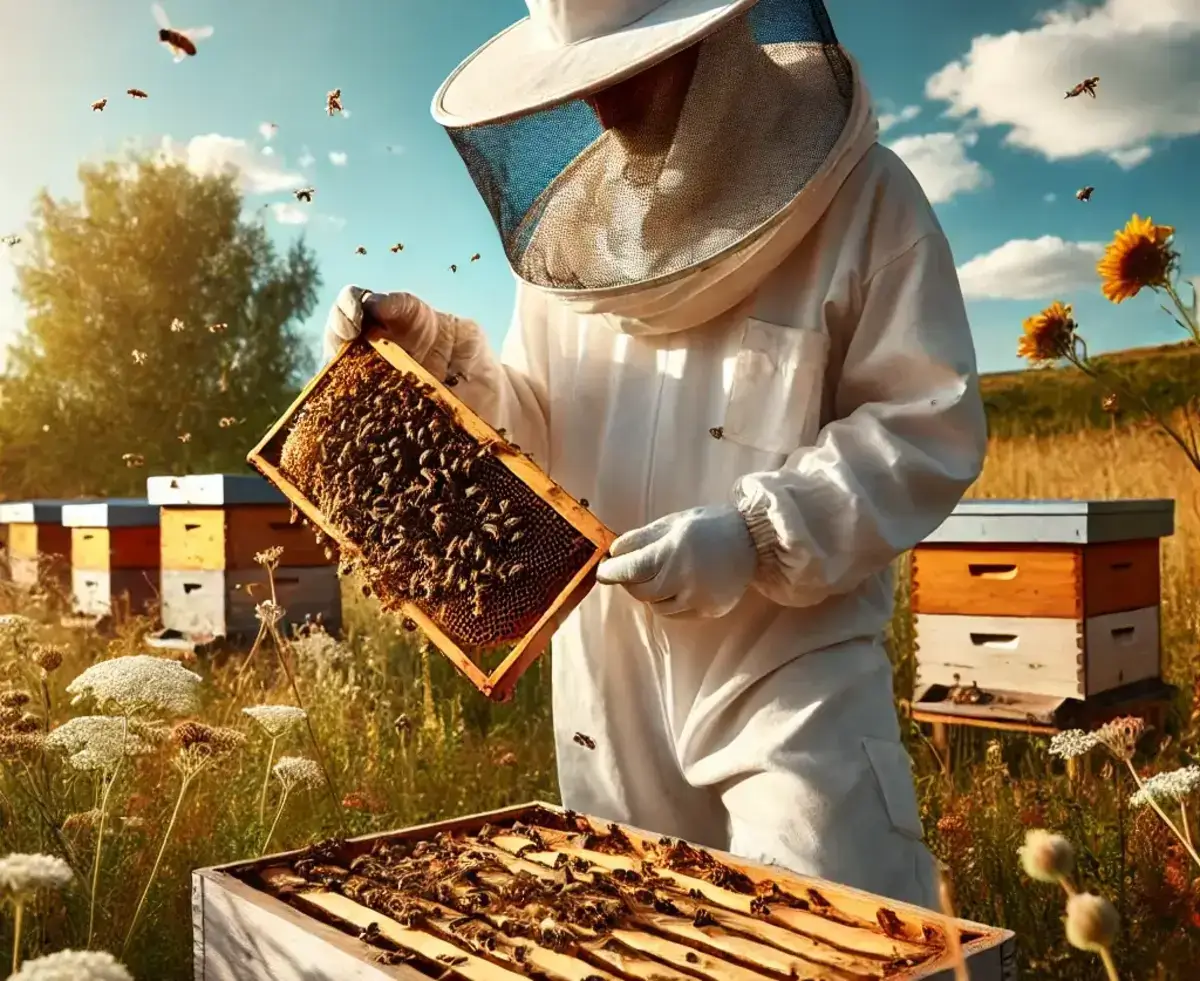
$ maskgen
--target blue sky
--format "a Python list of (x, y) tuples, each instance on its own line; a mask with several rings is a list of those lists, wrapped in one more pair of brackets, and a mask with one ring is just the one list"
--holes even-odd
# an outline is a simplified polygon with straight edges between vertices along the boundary
[[(274, 202), (270, 223), (281, 243), (303, 232), (320, 257), (325, 288), (306, 336), (316, 348), (325, 308), (343, 283), (414, 291), (441, 308), (478, 319), (497, 344), (509, 323), (513, 285), (489, 217), (448, 139), (429, 116), (429, 100), (440, 81), (468, 52), (526, 12), (522, 0), (321, 0), (163, 0), (174, 25), (215, 27), (197, 57), (177, 65), (156, 42), (149, 1), (41, 0), (0, 5), (0, 234), (21, 231), (38, 188), (73, 196), (79, 159), (117, 153), (127, 139), (157, 146), (165, 137), (197, 167), (228, 161), (241, 165), (250, 209)], [(968, 5), (958, 0), (828, 0), (840, 39), (856, 54), (887, 127), (881, 137), (909, 163), (934, 203), (959, 263), (983, 370), (1018, 368), (1014, 347), (1021, 320), (1055, 298), (1073, 303), (1094, 351), (1177, 340), (1183, 335), (1146, 295), (1115, 309), (1100, 297), (1093, 268), (1097, 249), (1134, 211), (1177, 226), (1187, 273), (1200, 274), (1200, 203), (1193, 191), (1200, 158), (1200, 0), (1106, 0), (1063, 7), (1037, 0)], [(20, 311), (7, 297), (12, 281), (8, 256), (0, 255), (0, 342), (20, 326)], [(292, 224), (291, 188), (307, 183), (318, 188), (306, 225)], [(1087, 75), (1100, 75), (1099, 99), (1062, 100), (1063, 90)], [(348, 119), (324, 114), (324, 93), (341, 86)], [(1097, 188), (1092, 202), (1080, 204), (1073, 195), (1085, 183)], [(146, 102), (124, 96), (129, 86), (148, 91)], [(267, 121), (279, 125), (269, 142), (258, 130)], [(107, 111), (92, 113), (89, 104), (107, 96)], [(398, 256), (387, 249), (396, 240), (407, 246)]]

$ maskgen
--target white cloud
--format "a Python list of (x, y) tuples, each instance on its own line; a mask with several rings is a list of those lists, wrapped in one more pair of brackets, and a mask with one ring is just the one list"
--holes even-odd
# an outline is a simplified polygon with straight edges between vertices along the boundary
[(885, 132), (897, 125), (908, 122), (916, 118), (921, 111), (921, 107), (917, 105), (909, 105), (904, 107), (898, 113), (884, 113), (879, 115), (878, 120), (880, 132)]
[(298, 166), (305, 169), (311, 167), (315, 162), (315, 158), (310, 151), (307, 146), (302, 148), (301, 156), (300, 156), (297, 161)]
[(258, 130), (263, 139), (269, 142), (275, 135), (278, 130), (277, 124), (270, 122), (264, 122), (259, 125)]
[(341, 112), (342, 117), (346, 118), (350, 118), (352, 114), (350, 110), (343, 109)]
[[(982, 125), (1008, 127), (1007, 143), (1038, 152), (1050, 160), (1072, 159), (1091, 154), (1105, 154), (1124, 167), (1146, 159), (1149, 141), (1200, 134), (1200, 75), (1193, 68), (1200, 59), (1200, 4), (1195, 0), (1106, 0), (1091, 6), (1073, 2), (1041, 16), (1038, 25), (1027, 30), (974, 37), (968, 52), (927, 79), (926, 96), (949, 103), (949, 116), (968, 117)], [(1086, 94), (1067, 100), (1063, 94), (1080, 80), (1100, 76), (1095, 100)]]
[(328, 156), (331, 163), (336, 166), (345, 166), (348, 161), (348, 156), (345, 152), (337, 151), (331, 151)]
[(209, 134), (194, 137), (186, 143), (175, 142), (169, 137), (163, 138), (160, 150), (163, 156), (185, 163), (192, 172), (204, 177), (232, 171), (236, 172), (240, 188), (246, 194), (266, 194), (292, 189), (305, 181), (303, 175), (288, 170), (272, 158), (265, 158), (245, 140), (216, 134)]
[(1117, 150), (1110, 153), (1110, 158), (1123, 169), (1127, 170), (1132, 169), (1151, 157), (1152, 151), (1150, 147), (1143, 145), (1123, 150)]
[(1048, 192), (1043, 196), (1043, 200), (1047, 203), (1054, 203), (1057, 199), (1057, 195), (1053, 192)]
[(297, 225), (306, 224), (309, 220), (309, 211), (297, 205), (289, 203), (273, 203), (271, 207), (272, 214), (278, 223), (286, 225)]
[(270, 157), (275, 155), (275, 151), (273, 147), (269, 146), (264, 146), (261, 151), (262, 155)]
[(917, 178), (931, 203), (944, 203), (960, 193), (974, 190), (986, 185), (990, 180), (990, 175), (980, 164), (967, 156), (966, 149), (978, 140), (974, 133), (959, 134), (944, 132), (902, 137), (888, 145), (901, 158)]
[(958, 276), (966, 299), (998, 299), (1025, 300), (1060, 299), (1073, 290), (1095, 285), (1097, 280), (1096, 265), (1104, 250), (1104, 244), (1099, 242), (1069, 242), (1055, 236), (1046, 235), (1036, 239), (1013, 239), (989, 252), (974, 257), (958, 268)]

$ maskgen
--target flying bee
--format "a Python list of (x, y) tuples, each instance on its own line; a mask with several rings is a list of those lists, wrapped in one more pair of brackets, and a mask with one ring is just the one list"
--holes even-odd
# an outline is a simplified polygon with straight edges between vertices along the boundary
[(213, 28), (209, 26), (179, 30), (172, 27), (165, 12), (160, 4), (154, 3), (151, 8), (153, 16), (159, 27), (158, 39), (172, 54), (175, 62), (179, 62), (190, 56), (195, 56), (197, 52), (196, 42), (210, 37), (213, 33)]
[(453, 388), (459, 383), (459, 376), (455, 373), (451, 372), (444, 380), (445, 387)]
[(21, 237), (13, 233), (0, 238), (0, 242), (7, 246), (13, 247), (21, 243)]
[(397, 242), (390, 247), (390, 251), (394, 253), (398, 253), (403, 251), (404, 247), (403, 243)]
[(1076, 197), (1078, 201), (1086, 202), (1090, 200), (1094, 190), (1094, 186), (1085, 186), (1076, 192)]
[(457, 271), (457, 265), (455, 264), (451, 264), (449, 268), (452, 273), (456, 273)]
[(191, 438), (191, 432), (186, 432), (178, 435), (178, 439), (180, 442), (185, 444), (190, 442)]
[(126, 90), (127, 94), (133, 98), (138, 99), (147, 99), (149, 95), (145, 91), (137, 88), (131, 88)]
[(591, 737), (581, 732), (576, 732), (573, 737), (573, 740), (576, 744), (589, 750), (595, 750), (596, 746), (595, 740)]
[(229, 326), (225, 323), (218, 323), (209, 325), (208, 329), (210, 333), (222, 333), (226, 331)]
[(481, 257), (480, 253), (475, 253), (470, 257), (470, 262), (474, 262), (478, 261)]
[(326, 107), (327, 113), (330, 117), (336, 113), (343, 113), (344, 111), (341, 101), (341, 89), (337, 88), (328, 92), (326, 99)]
[(134, 348), (131, 353), (134, 363), (139, 366), (144, 364), (147, 358), (147, 353)]
[(299, 201), (307, 203), (311, 203), (313, 196), (315, 193), (315, 188), (311, 187), (306, 187), (304, 188), (298, 189), (293, 192), (295, 198)]
[(245, 421), (245, 419), (239, 420), (234, 417), (222, 417), (219, 421), (220, 428), (230, 428)]
[(103, 112), (107, 104), (107, 98), (102, 98), (91, 103), (91, 110), (94, 112)]
[(365, 247), (360, 244), (355, 250), (355, 254), (360, 255), (366, 255), (367, 251)]
[(186, 330), (186, 326), (182, 320), (178, 318), (174, 318), (170, 325), (170, 331), (173, 333), (180, 333)]
[(1068, 99), (1076, 97), (1086, 93), (1092, 98), (1096, 98), (1096, 88), (1099, 81), (1099, 76), (1093, 76), (1085, 79), (1066, 92), (1065, 98)]
[(137, 468), (145, 465), (145, 460), (144, 455), (132, 453), (124, 453), (121, 458), (127, 467), (132, 468)]

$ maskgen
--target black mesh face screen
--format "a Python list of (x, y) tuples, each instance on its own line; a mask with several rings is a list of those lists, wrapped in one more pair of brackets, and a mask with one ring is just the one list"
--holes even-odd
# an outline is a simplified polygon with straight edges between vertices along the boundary
[(511, 120), (447, 130), (497, 225), (511, 267), (526, 282), (555, 289), (590, 290), (636, 285), (677, 275), (739, 244), (796, 197), (819, 170), (845, 126), (854, 91), (851, 65), (839, 47), (822, 0), (760, 0), (750, 11), (699, 42), (697, 63), (669, 144), (649, 151), (626, 131), (604, 128), (587, 100), (577, 99)]

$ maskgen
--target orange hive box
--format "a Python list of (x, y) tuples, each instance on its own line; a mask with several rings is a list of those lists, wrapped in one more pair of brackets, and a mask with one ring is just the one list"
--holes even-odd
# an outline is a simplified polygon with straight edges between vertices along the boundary
[[(483, 694), (500, 702), (510, 697), (520, 676), (547, 647), (553, 633), (594, 584), (595, 570), (615, 536), (502, 434), (487, 424), (377, 327), (342, 348), (250, 454), (248, 461), (291, 500), (313, 525), (339, 547), (344, 569), (356, 565), (385, 608), (403, 615), (429, 638)], [(493, 668), (484, 663), (487, 654), (510, 648)]]

